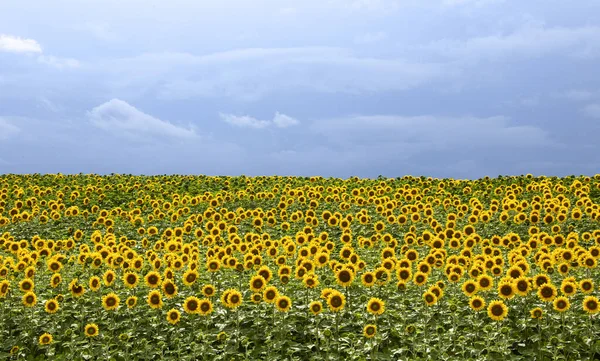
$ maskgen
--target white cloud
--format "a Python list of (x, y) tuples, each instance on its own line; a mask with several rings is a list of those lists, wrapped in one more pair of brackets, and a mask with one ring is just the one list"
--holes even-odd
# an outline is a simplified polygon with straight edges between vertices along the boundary
[(5, 34), (0, 34), (0, 52), (23, 53), (41, 53), (42, 49), (39, 43), (32, 39), (27, 39), (9, 35)]
[(272, 125), (280, 128), (284, 128), (292, 126), (299, 124), (298, 120), (282, 113), (276, 112), (272, 120), (261, 120), (247, 115), (239, 116), (233, 114), (219, 113), (220, 117), (223, 121), (238, 127), (253, 128), (259, 129), (268, 127)]
[(276, 112), (274, 117), (273, 120), (274, 125), (280, 128), (284, 128), (292, 126), (299, 124), (298, 120), (287, 115), (277, 112)]
[(220, 118), (224, 121), (235, 126), (240, 127), (247, 127), (261, 129), (259, 128), (264, 128), (270, 125), (270, 121), (261, 120), (248, 116), (238, 116), (230, 114), (219, 113)]
[(536, 57), (556, 52), (560, 52), (569, 56), (580, 57), (591, 57), (600, 50), (600, 27), (596, 26), (574, 27), (570, 28), (564, 27), (547, 27), (537, 24), (532, 24), (523, 27), (509, 34), (503, 34), (475, 37), (465, 40), (443, 40), (432, 42), (420, 48), (436, 54), (466, 62), (482, 60), (499, 60), (508, 57), (514, 58), (516, 56)]
[(86, 114), (91, 123), (100, 128), (117, 135), (124, 135), (133, 138), (142, 139), (147, 136), (161, 137), (192, 138), (196, 136), (195, 130), (177, 126), (167, 121), (156, 118), (141, 111), (124, 101), (117, 99), (113, 99), (105, 103), (94, 108)]
[(0, 117), (0, 140), (3, 140), (8, 139), (13, 136), (20, 132), (20, 128), (16, 126), (11, 123), (6, 119), (2, 117)]
[(484, 6), (489, 4), (498, 3), (504, 2), (504, 0), (442, 0), (442, 4), (445, 6), (464, 6), (468, 5), (477, 6)]
[(369, 44), (379, 42), (386, 39), (387, 38), (387, 34), (382, 31), (378, 31), (380, 32), (376, 32), (366, 33), (355, 37), (354, 42), (358, 44)]
[(560, 97), (571, 100), (576, 101), (585, 101), (590, 100), (596, 97), (599, 93), (594, 92), (586, 90), (569, 90), (560, 95)]
[(582, 109), (583, 114), (588, 117), (600, 119), (600, 104), (589, 104)]
[(55, 67), (59, 69), (70, 68), (76, 68), (81, 65), (79, 61), (75, 59), (55, 57), (55, 56), (40, 55), (38, 58), (38, 62)]
[(203, 55), (194, 55), (187, 53), (164, 53), (146, 54), (136, 57), (117, 60), (97, 65), (104, 71), (108, 69), (111, 88), (119, 90), (149, 87), (156, 88), (159, 98), (167, 100), (201, 97), (207, 98), (222, 97), (253, 101), (277, 91), (310, 91), (322, 93), (335, 93), (358, 94), (367, 92), (410, 89), (430, 81), (451, 78), (458, 72), (445, 64), (413, 62), (395, 58), (378, 58), (357, 56), (347, 49), (328, 47), (303, 47), (299, 48), (260, 48), (242, 49)]
[(383, 115), (371, 115), (322, 120), (314, 123), (310, 128), (315, 132), (321, 134), (334, 134), (342, 146), (361, 144), (397, 144), (405, 147), (408, 152), (469, 147), (539, 146), (547, 143), (547, 135), (545, 131), (536, 127), (525, 125), (512, 125), (507, 117), (502, 116), (484, 117), (475, 117), (471, 116), (459, 117), (429, 115), (417, 116)]

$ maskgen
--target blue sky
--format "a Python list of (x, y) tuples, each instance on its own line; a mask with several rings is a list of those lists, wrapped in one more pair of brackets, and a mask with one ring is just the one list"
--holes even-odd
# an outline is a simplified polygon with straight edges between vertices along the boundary
[(560, 175), (599, 173), (600, 97), (600, 2), (593, 0), (564, 1), (440, 0), (226, 0), (222, 1), (156, 0), (4, 0), (0, 2), (0, 173), (95, 173), (253, 175), (391, 176), (413, 175), (464, 178), (513, 174)]

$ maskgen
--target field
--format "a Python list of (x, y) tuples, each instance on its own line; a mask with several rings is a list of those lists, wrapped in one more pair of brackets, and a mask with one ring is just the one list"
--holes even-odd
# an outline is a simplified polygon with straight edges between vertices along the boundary
[(426, 360), (576, 360), (600, 358), (600, 334), (597, 261), (600, 256), (600, 175), (562, 178), (525, 176), (489, 178), (472, 181), (418, 177), (380, 178), (265, 177), (42, 175), (0, 175), (0, 359), (116, 360)]

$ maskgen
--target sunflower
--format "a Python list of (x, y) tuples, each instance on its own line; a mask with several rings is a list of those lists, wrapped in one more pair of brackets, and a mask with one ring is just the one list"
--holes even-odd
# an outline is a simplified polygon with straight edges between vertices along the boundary
[(209, 298), (215, 295), (216, 291), (215, 287), (212, 285), (209, 284), (204, 286), (203, 285), (202, 292), (205, 297), (209, 297)]
[(135, 296), (131, 296), (126, 299), (127, 308), (128, 307), (130, 309), (134, 308), (137, 304), (137, 297)]
[(204, 316), (206, 316), (213, 312), (213, 307), (212, 302), (208, 299), (203, 299), (199, 301), (199, 313)]
[(561, 291), (565, 296), (569, 297), (574, 295), (577, 291), (577, 284), (573, 282), (563, 282), (561, 286)]
[(536, 288), (538, 288), (545, 284), (549, 283), (550, 281), (549, 277), (547, 275), (543, 274), (539, 274), (535, 276), (533, 281)]
[(181, 318), (181, 314), (178, 310), (174, 309), (170, 309), (167, 313), (166, 318), (169, 323), (173, 325), (177, 324), (179, 322)]
[(92, 324), (88, 324), (85, 326), (85, 330), (84, 332), (87, 337), (96, 337), (99, 333), (99, 329), (97, 324), (93, 323)]
[(69, 288), (71, 292), (74, 297), (81, 297), (85, 292), (85, 288), (81, 285), (78, 283), (78, 279), (76, 278), (71, 281), (69, 285)]
[(123, 282), (126, 287), (130, 289), (132, 289), (136, 287), (139, 281), (139, 277), (136, 273), (130, 272), (125, 272), (123, 276)]
[(206, 263), (206, 267), (209, 272), (217, 272), (220, 268), (221, 264), (219, 260), (217, 259), (211, 259)]
[(197, 297), (193, 296), (188, 296), (185, 300), (183, 304), (184, 311), (189, 314), (192, 314), (199, 313), (200, 305), (200, 301)]
[(266, 285), (266, 281), (263, 277), (259, 275), (255, 275), (250, 279), (249, 284), (250, 289), (254, 292), (259, 292), (263, 290)]
[(310, 303), (309, 308), (312, 314), (316, 316), (317, 315), (322, 312), (323, 306), (321, 302), (319, 301), (314, 301)]
[(594, 282), (590, 279), (584, 279), (579, 282), (579, 286), (581, 290), (584, 294), (588, 294), (592, 292), (594, 289)]
[(598, 312), (600, 310), (598, 297), (592, 296), (586, 296), (584, 300), (583, 301), (583, 310), (590, 314), (594, 314)]
[(303, 278), (303, 283), (306, 288), (313, 289), (319, 285), (318, 275), (312, 273), (307, 275)]
[(478, 289), (478, 283), (473, 280), (468, 280), (463, 283), (461, 288), (464, 294), (468, 297), (470, 297), (477, 293)]
[(409, 268), (402, 267), (397, 269), (396, 275), (398, 280), (407, 281), (411, 279), (412, 277), (412, 272), (410, 268)]
[(114, 282), (116, 278), (116, 274), (112, 270), (108, 270), (104, 273), (103, 278), (103, 279), (105, 286), (111, 286)]
[(528, 278), (523, 276), (520, 277), (513, 281), (514, 289), (515, 293), (520, 296), (525, 296), (530, 292), (531, 288), (531, 283), (530, 283)]
[(555, 286), (549, 283), (545, 284), (543, 284), (538, 290), (537, 294), (538, 296), (542, 301), (549, 302), (553, 301), (557, 295), (557, 290)]
[(158, 309), (162, 308), (163, 304), (162, 297), (161, 293), (157, 290), (150, 291), (147, 297), (147, 302), (150, 307), (154, 309)]
[(364, 337), (368, 338), (372, 338), (376, 335), (377, 331), (377, 326), (372, 324), (366, 324), (363, 329), (363, 333)]
[(338, 291), (334, 289), (331, 293), (327, 299), (327, 302), (329, 307), (332, 312), (336, 312), (340, 311), (344, 308), (346, 300), (344, 295)]
[(266, 288), (263, 292), (263, 297), (266, 303), (273, 303), (279, 295), (277, 288), (273, 286), (271, 286)]
[(530, 310), (530, 312), (531, 318), (535, 319), (539, 319), (542, 318), (543, 314), (543, 312), (542, 308), (538, 307), (535, 308)]
[(498, 284), (498, 296), (504, 299), (511, 299), (513, 298), (515, 294), (515, 290), (513, 282), (509, 281), (505, 281)]
[(563, 312), (567, 311), (570, 307), (570, 303), (568, 299), (568, 298), (561, 296), (554, 299), (553, 305), (554, 309), (559, 312)]
[(385, 305), (384, 301), (378, 298), (371, 298), (368, 302), (366, 307), (368, 312), (374, 315), (381, 315), (385, 310)]
[(89, 286), (92, 291), (97, 291), (99, 290), (101, 285), (101, 281), (99, 277), (95, 276), (94, 276), (90, 278), (88, 282)]
[(291, 309), (292, 302), (290, 298), (286, 296), (280, 296), (276, 299), (275, 304), (278, 310), (282, 312), (287, 312)]
[(165, 294), (166, 298), (172, 298), (176, 296), (178, 292), (178, 288), (170, 279), (166, 279), (162, 284), (162, 289)]
[(485, 306), (485, 301), (482, 297), (478, 296), (472, 296), (469, 301), (469, 305), (473, 310), (478, 311), (482, 310)]
[(34, 290), (34, 285), (35, 287), (33, 280), (26, 278), (27, 279), (23, 279), (19, 284), (19, 287), (22, 292), (26, 293)]
[(493, 286), (493, 280), (490, 276), (486, 274), (482, 274), (477, 280), (478, 285), (480, 289), (480, 290), (485, 291), (490, 290)]
[(262, 300), (262, 294), (260, 292), (256, 292), (251, 295), (251, 301), (256, 304), (259, 304)]
[(425, 284), (427, 281), (427, 274), (421, 272), (417, 272), (414, 276), (413, 281), (417, 286), (421, 286)]
[(116, 310), (118, 307), (120, 303), (120, 299), (118, 295), (114, 293), (110, 293), (102, 297), (102, 305), (104, 309), (108, 311), (111, 310)]
[(48, 345), (53, 342), (53, 337), (52, 335), (48, 333), (45, 333), (40, 336), (38, 341), (39, 343), (39, 345)]
[(37, 297), (35, 293), (30, 291), (30, 292), (25, 293), (22, 298), (22, 302), (24, 306), (29, 307), (33, 307), (36, 305), (37, 301)]
[(431, 306), (437, 303), (438, 299), (434, 293), (429, 291), (426, 291), (422, 296), (423, 299), (427, 305), (427, 306)]
[(354, 279), (354, 272), (347, 268), (342, 268), (342, 269), (338, 271), (335, 275), (336, 279), (336, 281), (339, 285), (343, 287), (347, 287), (351, 285)]
[(0, 281), (0, 297), (5, 297), (9, 291), (10, 285), (9, 281), (5, 280), (1, 280), (3, 281)]
[(496, 321), (501, 321), (506, 317), (508, 313), (508, 309), (504, 303), (503, 301), (495, 300), (497, 301), (492, 301), (488, 306), (487, 310), (488, 312), (488, 316), (492, 319)]
[(60, 308), (60, 306), (57, 300), (53, 299), (48, 299), (50, 300), (47, 300), (44, 307), (46, 312), (50, 314), (53, 314), (57, 312)]
[(229, 289), (224, 292), (223, 302), (227, 308), (236, 308), (241, 305), (242, 301), (243, 301), (242, 296), (240, 292), (234, 289)]
[(161, 276), (158, 272), (154, 271), (149, 271), (144, 278), (144, 280), (147, 286), (151, 288), (158, 288), (162, 281)]
[(183, 283), (187, 286), (191, 286), (195, 283), (198, 278), (198, 273), (194, 270), (190, 270), (192, 269), (188, 270), (183, 274)]

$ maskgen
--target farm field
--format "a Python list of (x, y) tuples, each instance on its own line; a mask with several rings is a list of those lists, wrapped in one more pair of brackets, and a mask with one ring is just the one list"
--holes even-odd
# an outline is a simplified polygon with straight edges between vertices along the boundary
[(463, 180), (405, 176), (396, 178), (253, 177), (89, 175), (34, 175), (0, 175), (0, 359), (45, 360), (474, 360), (584, 360), (600, 358), (599, 284), (600, 232), (600, 176), (556, 177), (517, 176)]

